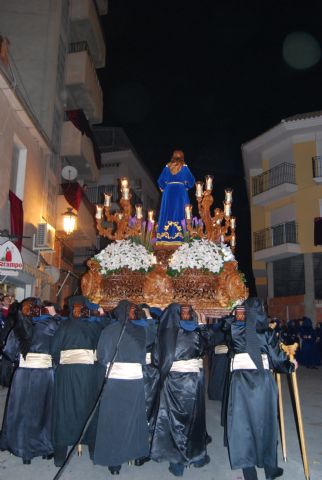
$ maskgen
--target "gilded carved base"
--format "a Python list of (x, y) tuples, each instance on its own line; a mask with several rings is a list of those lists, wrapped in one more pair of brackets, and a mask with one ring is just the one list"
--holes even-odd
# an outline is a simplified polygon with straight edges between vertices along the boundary
[(81, 283), (82, 291), (91, 301), (99, 303), (107, 309), (114, 308), (120, 300), (127, 299), (136, 303), (146, 303), (152, 306), (158, 306), (162, 308), (173, 302), (192, 305), (195, 309), (211, 317), (220, 317), (229, 313), (234, 303), (238, 300), (242, 301), (247, 298), (248, 292), (238, 268), (237, 262), (226, 262), (222, 271), (217, 275), (194, 269), (187, 269), (178, 277), (169, 277), (166, 272), (166, 267), (161, 263), (156, 265), (149, 273), (145, 274), (123, 269), (120, 273), (102, 277), (98, 271), (99, 267), (96, 261), (88, 261), (89, 271), (83, 275)]

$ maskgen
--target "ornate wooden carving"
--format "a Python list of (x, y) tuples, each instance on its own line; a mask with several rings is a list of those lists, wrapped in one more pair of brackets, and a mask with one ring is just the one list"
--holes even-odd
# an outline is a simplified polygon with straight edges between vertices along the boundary
[(151, 305), (157, 306), (170, 304), (174, 298), (174, 291), (173, 284), (170, 277), (167, 275), (166, 270), (162, 265), (156, 265), (151, 272), (146, 275), (143, 290), (145, 302)]
[(211, 208), (214, 201), (211, 190), (205, 190), (202, 195), (202, 197), (197, 197), (198, 205), (198, 211), (203, 224), (199, 224), (193, 228), (191, 219), (186, 219), (187, 229), (189, 232), (191, 238), (199, 237), (200, 238), (204, 238), (217, 243), (224, 241), (225, 243), (230, 242), (231, 249), (234, 250), (236, 240), (235, 229), (230, 216), (225, 216), (224, 211), (218, 208), (214, 209), (213, 216), (211, 213)]
[(100, 266), (98, 262), (94, 260), (90, 259), (86, 262), (89, 269), (81, 278), (81, 287), (82, 293), (92, 301), (96, 303), (100, 303), (102, 297), (101, 290), (101, 283), (102, 277), (100, 273)]
[(160, 246), (156, 245), (154, 248), (154, 253), (157, 259), (157, 262), (162, 264), (166, 269), (170, 258), (174, 252), (178, 247), (176, 244), (176, 246), (172, 245), (164, 245)]
[(217, 275), (206, 273), (196, 269), (188, 269), (177, 277), (169, 277), (166, 272), (165, 266), (161, 264), (156, 265), (152, 271), (146, 274), (123, 269), (120, 273), (103, 277), (98, 273), (99, 267), (98, 262), (89, 260), (88, 265), (90, 270), (82, 278), (81, 285), (83, 294), (87, 296), (90, 300), (98, 303), (107, 308), (113, 308), (121, 299), (127, 299), (135, 303), (145, 303), (156, 306), (165, 307), (171, 302), (189, 303), (197, 310), (213, 317), (220, 316), (229, 313), (234, 302), (238, 300), (242, 301), (247, 298), (248, 292), (241, 275), (237, 268), (237, 262), (226, 262), (222, 271)]

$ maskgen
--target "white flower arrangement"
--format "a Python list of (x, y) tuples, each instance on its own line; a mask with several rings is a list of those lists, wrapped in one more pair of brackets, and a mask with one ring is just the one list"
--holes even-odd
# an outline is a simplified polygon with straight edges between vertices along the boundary
[(117, 240), (109, 245), (95, 256), (94, 259), (102, 266), (100, 271), (102, 275), (107, 275), (118, 272), (123, 268), (128, 268), (129, 270), (136, 271), (145, 272), (149, 271), (156, 262), (154, 255), (149, 252), (144, 245), (136, 243), (132, 240)]
[(233, 261), (235, 258), (229, 246), (223, 243), (219, 245), (211, 241), (204, 239), (193, 239), (192, 241), (182, 244), (174, 253), (169, 260), (168, 274), (172, 276), (177, 276), (186, 269), (199, 269), (206, 272), (210, 272), (217, 275), (222, 269), (225, 262)]

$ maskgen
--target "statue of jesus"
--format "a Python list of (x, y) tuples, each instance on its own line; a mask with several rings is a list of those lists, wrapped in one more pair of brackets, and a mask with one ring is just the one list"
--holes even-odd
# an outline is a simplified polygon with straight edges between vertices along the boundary
[(183, 231), (182, 222), (185, 218), (185, 205), (189, 204), (188, 190), (193, 187), (195, 183), (195, 179), (184, 161), (184, 153), (180, 150), (175, 150), (169, 163), (164, 168), (158, 180), (158, 185), (163, 193), (162, 198), (156, 240), (157, 245), (163, 244), (172, 245), (181, 244), (184, 238)]

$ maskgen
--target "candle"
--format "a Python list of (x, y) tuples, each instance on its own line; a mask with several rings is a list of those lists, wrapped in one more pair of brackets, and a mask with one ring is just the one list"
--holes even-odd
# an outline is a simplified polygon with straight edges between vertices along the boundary
[(135, 204), (136, 216), (138, 220), (142, 219), (143, 215), (143, 208), (141, 204), (137, 204), (136, 206)]
[(191, 220), (192, 216), (192, 205), (188, 204), (186, 205), (185, 206), (185, 214), (186, 220)]
[(224, 203), (224, 215), (225, 217), (229, 217), (231, 214), (231, 204), (229, 203)]
[(101, 220), (102, 218), (102, 216), (103, 206), (99, 205), (96, 205), (96, 214), (95, 216), (97, 220)]
[(152, 210), (148, 210), (148, 215), (147, 213), (148, 217), (148, 220), (152, 222), (154, 221), (153, 215), (154, 217), (154, 211)]
[(234, 229), (236, 228), (236, 219), (235, 217), (231, 217), (230, 221), (230, 225), (231, 229), (235, 230)]
[(231, 189), (227, 189), (226, 191), (225, 189), (225, 202), (229, 204), (233, 203), (232, 202), (232, 191)]
[(202, 198), (203, 194), (203, 182), (199, 181), (197, 182), (196, 183), (196, 197), (198, 198)]
[(127, 177), (123, 177), (120, 179), (121, 185), (121, 190), (123, 190), (123, 188), (128, 188), (128, 181)]
[(120, 191), (122, 191), (122, 195), (123, 199), (129, 200), (130, 190), (129, 188), (125, 187)]
[(117, 212), (118, 219), (121, 220), (122, 220), (123, 216), (123, 213), (121, 212)]
[(205, 178), (206, 182), (205, 181), (206, 185), (206, 190), (211, 191), (213, 187), (213, 176), (209, 175), (208, 174)]
[(230, 243), (231, 247), (235, 247), (236, 245), (236, 238), (235, 234), (233, 234), (231, 235), (231, 239)]
[(104, 193), (104, 206), (109, 207), (110, 207), (111, 203), (112, 195), (111, 193)]

